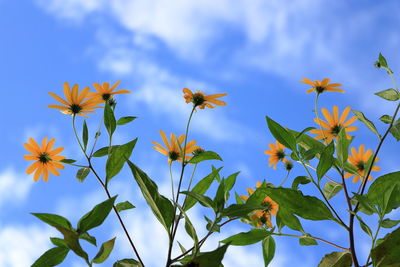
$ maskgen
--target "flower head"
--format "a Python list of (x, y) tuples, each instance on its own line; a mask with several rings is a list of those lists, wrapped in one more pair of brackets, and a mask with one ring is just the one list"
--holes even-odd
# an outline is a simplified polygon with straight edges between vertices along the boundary
[(288, 160), (284, 158), (286, 156), (284, 151), (285, 147), (280, 142), (276, 140), (276, 144), (272, 143), (269, 143), (270, 150), (265, 150), (264, 153), (270, 156), (269, 159), (269, 166), (273, 165), (273, 168), (276, 169), (276, 166), (279, 161), (287, 162), (286, 161)]
[(210, 104), (221, 105), (226, 105), (226, 103), (215, 98), (217, 98), (222, 97), (228, 95), (226, 94), (221, 94), (207, 95), (199, 90), (195, 93), (193, 93), (190, 89), (186, 88), (183, 89), (184, 97), (187, 103), (193, 103), (194, 107), (198, 107), (203, 110), (205, 107), (212, 108), (216, 107)]
[(62, 110), (60, 112), (64, 114), (78, 115), (86, 117), (89, 117), (83, 113), (92, 113), (96, 112), (92, 109), (100, 108), (99, 104), (102, 102), (89, 96), (89, 92), (90, 88), (86, 86), (79, 94), (79, 88), (77, 84), (73, 85), (72, 90), (71, 90), (69, 85), (66, 81), (64, 84), (64, 93), (66, 100), (51, 92), (48, 93), (58, 101), (64, 105), (48, 105), (49, 108), (53, 108)]
[(169, 142), (164, 132), (160, 129), (160, 134), (164, 143), (165, 147), (156, 142), (152, 141), (155, 146), (153, 148), (162, 154), (168, 156), (168, 162), (170, 165), (172, 161), (178, 161), (182, 162), (183, 155), (183, 151), (185, 151), (185, 160), (190, 160), (191, 156), (186, 155), (189, 154), (200, 148), (199, 146), (195, 145), (197, 141), (193, 140), (186, 144), (186, 149), (182, 148), (183, 143), (185, 139), (185, 135), (184, 134), (177, 138), (175, 134), (170, 134), (170, 140)]
[[(372, 151), (373, 150), (369, 149), (365, 151), (364, 145), (360, 145), (358, 151), (353, 147), (351, 149), (351, 153), (353, 154), (348, 156), (348, 160), (352, 166), (353, 165), (356, 168), (359, 175), (355, 175), (350, 173), (345, 173), (345, 178), (348, 178), (354, 175), (353, 181), (351, 182), (356, 183), (360, 178), (361, 182), (363, 180), (366, 173), (365, 172), (367, 165), (367, 164), (370, 159), (372, 155)], [(381, 167), (377, 166), (374, 166), (373, 164), (371, 171), (379, 171)], [(372, 175), (368, 175), (368, 180), (372, 180)], [(380, 159), (376, 158), (374, 164)]]
[[(265, 224), (268, 228), (272, 228), (271, 218), (271, 214), (275, 215), (276, 216), (279, 206), (276, 202), (275, 202), (268, 196), (266, 196), (261, 204), (262, 205), (263, 209), (253, 211), (250, 215), (250, 220), (256, 227), (260, 227)], [(242, 195), (240, 198), (246, 201), (254, 192), (254, 190), (250, 188), (247, 188), (247, 189), (249, 196)], [(262, 184), (262, 183), (258, 181), (256, 185), (258, 189)]]
[(44, 181), (48, 181), (49, 171), (54, 175), (58, 176), (60, 175), (57, 169), (64, 169), (64, 165), (58, 162), (66, 157), (57, 154), (63, 151), (64, 147), (60, 147), (53, 149), (52, 148), (56, 139), (52, 138), (48, 143), (46, 136), (42, 141), (41, 147), (33, 138), (29, 138), (29, 143), (24, 143), (24, 147), (32, 154), (23, 155), (25, 160), (34, 160), (35, 162), (29, 166), (25, 173), (30, 174), (35, 171), (34, 176), (34, 181), (38, 181), (41, 175), (43, 177)]
[(351, 108), (350, 107), (346, 107), (343, 112), (339, 119), (339, 114), (338, 107), (334, 105), (333, 110), (333, 117), (329, 112), (329, 111), (323, 107), (321, 111), (327, 121), (319, 120), (315, 117), (314, 120), (318, 125), (326, 129), (314, 129), (309, 132), (317, 135), (314, 139), (324, 139), (325, 143), (329, 143), (338, 136), (339, 132), (343, 127), (345, 129), (347, 138), (350, 139), (350, 135), (346, 133), (348, 132), (357, 130), (357, 127), (353, 126), (349, 126), (358, 118), (354, 116), (345, 122)]
[(307, 84), (313, 86), (305, 92), (308, 93), (314, 91), (318, 94), (320, 94), (326, 91), (341, 92), (343, 93), (345, 91), (343, 90), (335, 87), (343, 86), (341, 84), (337, 83), (333, 83), (329, 84), (330, 80), (331, 79), (325, 78), (321, 81), (315, 80), (314, 82), (306, 78), (303, 78), (303, 80), (299, 82)]
[(121, 81), (119, 79), (110, 89), (110, 85), (108, 82), (104, 82), (102, 86), (98, 83), (94, 83), (93, 85), (97, 92), (90, 92), (89, 95), (90, 96), (100, 100), (104, 102), (111, 100), (115, 94), (123, 94), (130, 93), (130, 91), (123, 89), (115, 91), (114, 91)]

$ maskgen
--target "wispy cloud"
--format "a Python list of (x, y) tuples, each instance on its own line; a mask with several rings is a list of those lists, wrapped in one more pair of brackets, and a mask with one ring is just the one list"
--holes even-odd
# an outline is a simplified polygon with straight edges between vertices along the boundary
[(20, 203), (25, 200), (29, 193), (32, 185), (34, 181), (24, 173), (19, 173), (11, 168), (8, 169), (4, 170), (0, 173), (0, 207), (5, 204), (10, 205)]

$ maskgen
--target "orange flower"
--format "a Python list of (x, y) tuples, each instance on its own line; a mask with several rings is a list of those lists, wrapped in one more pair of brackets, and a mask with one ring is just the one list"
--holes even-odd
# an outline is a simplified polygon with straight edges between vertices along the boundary
[[(255, 226), (259, 228), (263, 225), (267, 225), (268, 228), (272, 228), (271, 217), (272, 213), (275, 217), (277, 214), (277, 210), (278, 212), (279, 205), (270, 198), (271, 197), (266, 196), (261, 204), (263, 208), (262, 210), (257, 210), (253, 211), (250, 215), (250, 220)], [(254, 190), (248, 187), (247, 189), (249, 196), (247, 196), (243, 195), (239, 197), (245, 201), (249, 198), (250, 194), (251, 196), (254, 192)], [(256, 185), (258, 189), (262, 184), (262, 183), (258, 181)]]
[(95, 88), (97, 92), (91, 92), (90, 91), (89, 96), (99, 99), (104, 102), (109, 100), (113, 98), (113, 95), (118, 94), (123, 94), (130, 93), (130, 91), (123, 89), (115, 91), (114, 91), (121, 81), (119, 79), (110, 89), (110, 85), (108, 82), (104, 82), (102, 86), (98, 83), (94, 83), (93, 85)]
[[(329, 143), (336, 138), (342, 128), (343, 128), (348, 132), (357, 130), (357, 127), (353, 126), (349, 126), (357, 119), (356, 115), (345, 122), (351, 108), (350, 107), (346, 107), (341, 115), (339, 120), (339, 114), (338, 107), (334, 105), (333, 110), (333, 117), (326, 108), (322, 108), (322, 112), (326, 120), (326, 122), (322, 120), (318, 120), (317, 118), (313, 118), (315, 122), (325, 129), (314, 129), (309, 132), (317, 135), (314, 139), (324, 139), (325, 143)], [(351, 138), (349, 134), (345, 134), (349, 140)]]
[(333, 83), (329, 84), (330, 79), (326, 78), (321, 81), (315, 80), (314, 82), (306, 78), (303, 78), (303, 80), (299, 82), (311, 85), (313, 87), (306, 91), (306, 93), (310, 93), (310, 92), (314, 91), (318, 94), (328, 91), (344, 92), (344, 90), (338, 88), (334, 88), (337, 87), (342, 86), (341, 84), (337, 83)]
[(64, 84), (64, 93), (66, 100), (51, 92), (48, 93), (58, 101), (64, 105), (48, 105), (49, 108), (53, 108), (62, 110), (60, 112), (64, 114), (70, 114), (73, 116), (78, 115), (88, 117), (88, 116), (82, 113), (94, 113), (93, 109), (102, 108), (99, 105), (102, 101), (98, 99), (95, 99), (89, 96), (89, 92), (90, 88), (86, 86), (79, 94), (79, 88), (77, 84), (74, 85), (71, 91), (69, 85), (66, 81)]
[[(373, 150), (369, 149), (365, 152), (364, 151), (364, 145), (360, 145), (358, 152), (353, 146), (351, 149), (351, 153), (353, 154), (348, 156), (348, 160), (352, 166), (353, 165), (356, 168), (359, 175), (355, 175), (350, 173), (345, 173), (345, 178), (348, 178), (354, 175), (353, 181), (351, 182), (356, 183), (360, 178), (361, 182), (364, 178), (366, 165), (372, 155), (372, 151)], [(379, 171), (381, 168), (378, 166), (372, 166), (371, 172), (372, 171)], [(372, 180), (372, 175), (368, 175), (368, 180)], [(376, 158), (374, 164), (378, 162), (379, 158)]]
[(211, 103), (217, 105), (226, 105), (226, 103), (215, 98), (217, 98), (222, 97), (228, 95), (226, 94), (221, 94), (207, 95), (199, 90), (195, 93), (193, 93), (190, 89), (186, 88), (183, 89), (184, 97), (187, 103), (193, 102), (194, 107), (200, 107), (198, 108), (203, 109), (206, 107), (210, 108), (214, 108), (216, 106), (211, 105)]
[[(178, 161), (182, 162), (182, 158), (183, 150), (182, 146), (185, 139), (185, 135), (183, 133), (178, 139), (175, 134), (171, 134), (170, 136), (170, 140), (169, 142), (165, 134), (162, 130), (160, 130), (160, 134), (165, 145), (165, 147), (164, 147), (158, 143), (153, 141), (151, 143), (155, 145), (153, 148), (162, 154), (168, 156), (168, 162), (170, 165), (172, 161)], [(185, 155), (185, 160), (190, 160), (191, 156), (186, 155), (189, 154), (200, 148), (199, 146), (195, 145), (197, 141), (193, 140), (186, 144)]]
[(41, 147), (33, 138), (29, 138), (29, 143), (24, 143), (24, 147), (32, 154), (24, 155), (24, 160), (35, 160), (35, 162), (29, 166), (25, 173), (30, 174), (35, 171), (34, 176), (34, 181), (38, 181), (38, 180), (42, 174), (44, 181), (48, 181), (49, 171), (55, 176), (59, 176), (60, 174), (57, 169), (64, 169), (64, 165), (58, 162), (66, 157), (56, 154), (58, 154), (64, 150), (64, 148), (60, 147), (53, 149), (51, 148), (54, 144), (55, 140), (53, 137), (48, 143), (46, 136), (42, 141)]
[(272, 143), (269, 143), (270, 150), (265, 150), (264, 153), (268, 155), (270, 155), (269, 160), (269, 168), (272, 164), (273, 166), (273, 168), (276, 169), (277, 163), (280, 161), (286, 162), (284, 150), (286, 148), (280, 142), (276, 140), (276, 144)]

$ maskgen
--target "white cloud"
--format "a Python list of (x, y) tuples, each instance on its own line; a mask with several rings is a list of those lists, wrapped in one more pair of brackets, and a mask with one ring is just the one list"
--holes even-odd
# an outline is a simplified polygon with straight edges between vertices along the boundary
[(19, 203), (25, 200), (30, 191), (31, 187), (33, 183), (33, 179), (24, 173), (18, 173), (11, 169), (7, 169), (0, 173), (0, 207), (5, 204), (12, 204)]

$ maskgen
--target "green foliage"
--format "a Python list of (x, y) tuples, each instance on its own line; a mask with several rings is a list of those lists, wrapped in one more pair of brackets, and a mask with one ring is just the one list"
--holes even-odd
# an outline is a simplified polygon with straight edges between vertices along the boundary
[[(304, 238), (299, 238), (299, 243), (300, 245), (305, 246), (318, 245), (317, 241), (315, 239), (307, 237), (302, 237)], [(309, 234), (305, 234), (305, 236), (310, 236)]]
[(193, 259), (187, 266), (211, 267), (220, 267), (221, 265), (222, 260), (227, 249), (229, 245), (230, 244), (226, 244), (222, 246), (213, 251), (200, 253), (199, 252), (198, 256)]
[(131, 156), (133, 148), (135, 147), (137, 140), (137, 138), (123, 145), (121, 145), (112, 150), (112, 152), (107, 160), (106, 167), (106, 179), (107, 183), (109, 181), (120, 172), (123, 167), (126, 160)]
[(387, 124), (391, 123), (391, 122), (393, 118), (392, 116), (387, 115), (383, 115), (379, 118), (383, 123)]
[(386, 235), (381, 243), (371, 250), (371, 256), (374, 266), (379, 267), (395, 267), (400, 266), (400, 245), (399, 247), (400, 239), (400, 228), (397, 228), (396, 230)]
[(280, 207), (282, 208), (279, 208), (276, 218), (278, 227), (279, 227), (279, 230), (285, 226), (287, 226), (292, 229), (298, 231), (303, 232), (304, 234), (304, 230), (301, 224), (301, 223), (297, 217), (285, 207)]
[(395, 121), (392, 126), (390, 130), (390, 132), (397, 141), (399, 141), (400, 139), (400, 119), (399, 119)]
[(165, 197), (159, 194), (157, 185), (148, 177), (148, 175), (130, 161), (128, 159), (127, 162), (132, 172), (133, 176), (139, 187), (147, 203), (150, 207), (153, 213), (159, 221), (164, 227), (169, 234), (172, 221), (174, 218), (174, 210), (173, 206), (169, 200)]
[(231, 245), (237, 246), (241, 246), (248, 245), (260, 242), (260, 241), (265, 239), (266, 237), (271, 235), (271, 232), (267, 231), (264, 229), (257, 229), (255, 228), (247, 232), (242, 232), (229, 237), (219, 242), (225, 243), (229, 243)]
[(82, 131), (82, 135), (83, 145), (84, 151), (86, 151), (88, 140), (88, 128), (86, 122), (86, 120), (84, 120), (83, 125)]
[(65, 163), (69, 164), (77, 162), (75, 161), (77, 160), (69, 159), (64, 159), (60, 160), (61, 163)]
[(31, 267), (55, 266), (63, 262), (67, 255), (69, 251), (69, 248), (68, 248), (60, 246), (59, 247), (55, 247), (50, 249), (47, 251), (33, 263)]
[(246, 217), (248, 214), (257, 209), (261, 209), (262, 208), (260, 204), (261, 203), (255, 204), (250, 204), (244, 203), (246, 204), (233, 204), (221, 211), (221, 216), (226, 217), (232, 218), (239, 217)]
[(199, 202), (199, 203), (205, 207), (207, 207), (212, 208), (215, 212), (217, 209), (215, 202), (212, 199), (207, 196), (196, 193), (192, 191), (181, 191), (183, 192), (179, 192), (188, 196), (188, 199), (192, 198)]
[(185, 229), (188, 235), (193, 239), (194, 243), (193, 248), (194, 246), (193, 255), (196, 255), (199, 249), (199, 240), (195, 229), (187, 214), (179, 204), (176, 204), (177, 206), (184, 216), (185, 220)]
[(369, 129), (379, 137), (380, 140), (382, 138), (378, 131), (377, 130), (374, 124), (368, 119), (365, 116), (362, 112), (354, 110), (351, 111), (357, 116), (358, 120), (359, 120), (364, 123), (367, 127)]
[(319, 182), (322, 178), (332, 166), (333, 164), (334, 144), (333, 140), (329, 145), (328, 144), (322, 152), (319, 162), (317, 166), (317, 175)]
[(133, 259), (123, 259), (118, 261), (113, 264), (113, 267), (143, 267), (139, 262)]
[(138, 117), (130, 116), (125, 116), (127, 117), (122, 117), (119, 119), (118, 120), (116, 123), (118, 125), (124, 125), (129, 123), (136, 119)]
[(77, 178), (79, 182), (83, 182), (89, 174), (90, 173), (90, 169), (86, 167), (82, 167), (84, 168), (80, 168), (77, 172), (76, 177)]
[(192, 157), (189, 161), (189, 163), (195, 164), (199, 163), (203, 161), (210, 160), (218, 160), (222, 161), (222, 159), (216, 152), (210, 151), (205, 151), (201, 153)]
[(99, 264), (104, 262), (109, 256), (114, 247), (115, 239), (116, 239), (114, 236), (114, 238), (110, 240), (103, 243), (100, 248), (98, 252), (94, 258), (93, 258), (92, 262), (95, 263)]
[(50, 237), (50, 240), (53, 245), (60, 247), (67, 247), (68, 249), (68, 245), (65, 243), (64, 239), (54, 237)]
[(112, 154), (113, 150), (117, 148), (118, 147), (120, 146), (118, 145), (114, 145), (110, 147), (109, 146), (103, 147), (99, 149), (95, 152), (93, 153), (92, 157), (102, 157), (108, 155), (110, 151), (110, 154)]
[(279, 124), (267, 116), (266, 119), (268, 127), (271, 133), (275, 138), (277, 140), (286, 147), (290, 148), (292, 151), (296, 151), (296, 139), (292, 133), (291, 133)]
[(343, 187), (341, 184), (332, 182), (326, 182), (323, 188), (323, 191), (325, 196), (328, 200), (330, 199), (340, 192), (343, 188)]
[(389, 89), (388, 89), (375, 93), (375, 95), (379, 96), (384, 99), (391, 101), (396, 101), (400, 99), (400, 97), (399, 93), (395, 90), (391, 88)]
[(351, 254), (347, 252), (333, 252), (325, 255), (319, 264), (318, 267), (351, 267), (352, 265), (352, 261)]
[(116, 208), (118, 212), (125, 210), (132, 209), (136, 207), (128, 201), (123, 201), (125, 202), (121, 202), (116, 205)]
[(400, 220), (392, 220), (388, 218), (387, 218), (383, 220), (381, 224), (382, 227), (386, 228), (390, 228), (394, 227), (398, 224), (400, 223)]
[(104, 108), (104, 124), (107, 130), (110, 137), (112, 136), (116, 128), (116, 120), (114, 114), (114, 112), (108, 103), (107, 102)]
[(293, 180), (291, 188), (295, 190), (297, 190), (299, 185), (299, 184), (303, 184), (303, 185), (307, 184), (311, 182), (311, 179), (306, 176), (298, 176)]
[(96, 238), (90, 235), (86, 232), (82, 233), (79, 234), (79, 239), (82, 239), (90, 243), (95, 246), (97, 246), (97, 242)]
[(370, 228), (363, 220), (359, 215), (356, 215), (356, 217), (358, 220), (360, 224), (361, 229), (368, 235), (372, 238), (373, 238), (373, 234), (371, 229)]
[(267, 236), (262, 242), (262, 247), (264, 263), (264, 266), (267, 267), (272, 260), (275, 254), (275, 251), (276, 247), (275, 242), (272, 236)]
[(117, 196), (114, 196), (101, 203), (96, 205), (92, 210), (84, 215), (79, 221), (77, 227), (77, 231), (81, 233), (87, 232), (89, 230), (101, 225), (108, 215), (113, 207), (115, 200)]
[(338, 135), (336, 147), (336, 153), (339, 164), (339, 166), (342, 168), (340, 169), (344, 169), (346, 163), (348, 158), (348, 149), (350, 144), (352, 140), (347, 139), (345, 128), (342, 128), (339, 133)]

